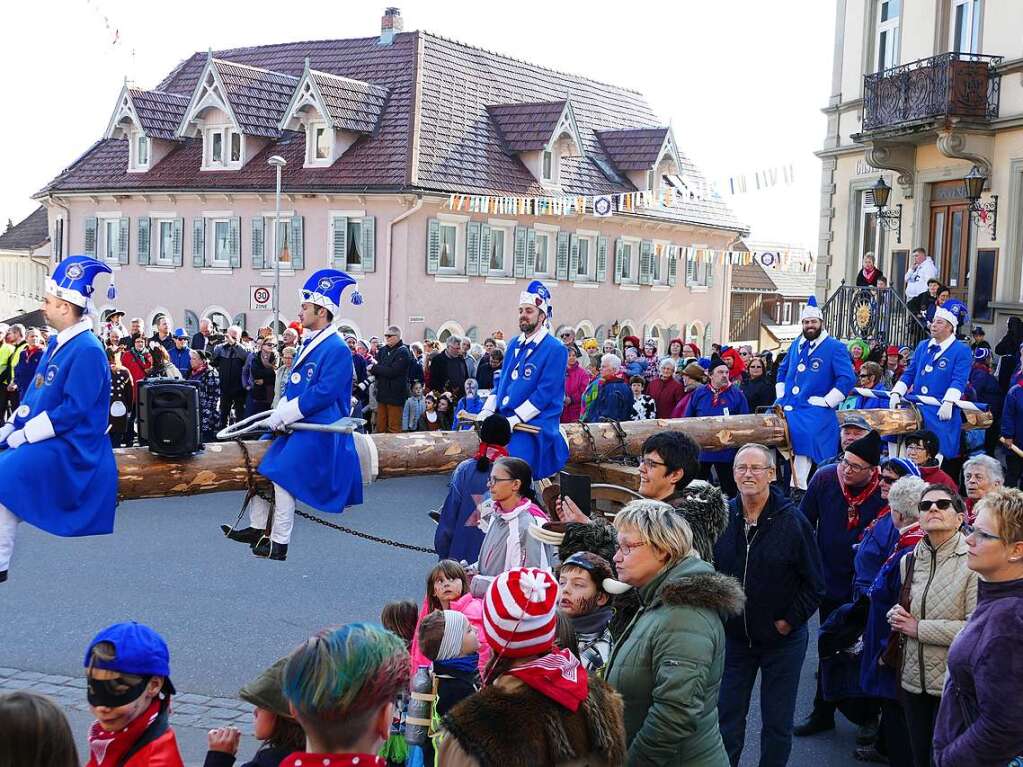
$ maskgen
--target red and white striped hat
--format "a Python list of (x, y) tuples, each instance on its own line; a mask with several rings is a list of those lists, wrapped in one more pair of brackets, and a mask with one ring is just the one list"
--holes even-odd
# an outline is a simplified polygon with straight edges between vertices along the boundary
[(490, 585), (484, 600), (483, 623), (486, 639), (496, 653), (512, 658), (541, 654), (552, 649), (556, 631), (556, 609), (559, 585), (550, 572), (536, 568), (516, 568), (501, 574)]

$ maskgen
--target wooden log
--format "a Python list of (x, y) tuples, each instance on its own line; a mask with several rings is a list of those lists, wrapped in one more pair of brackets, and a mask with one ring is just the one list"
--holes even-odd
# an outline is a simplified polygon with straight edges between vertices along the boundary
[[(785, 447), (788, 441), (785, 420), (777, 412), (768, 414), (622, 422), (617, 430), (613, 424), (564, 424), (570, 451), (569, 462), (573, 464), (598, 463), (623, 454), (623, 444), (629, 455), (637, 456), (646, 438), (660, 431), (675, 430), (689, 434), (702, 447), (709, 449), (736, 447), (749, 442)], [(120, 474), (119, 497), (124, 500), (242, 490), (247, 487), (244, 451), (237, 443), (212, 443), (199, 455), (174, 460), (154, 455), (144, 448), (121, 448), (114, 451)], [(444, 432), (368, 435), (377, 453), (380, 477), (396, 477), (450, 472), (463, 460), (474, 455), (479, 443), (473, 431)], [(903, 434), (919, 429), (919, 415), (913, 408), (899, 410), (879, 409), (839, 412), (838, 417), (842, 420), (857, 412), (883, 435)], [(966, 412), (965, 429), (986, 428), (992, 421), (990, 413)], [(246, 441), (244, 445), (256, 467), (270, 443), (266, 441)]]

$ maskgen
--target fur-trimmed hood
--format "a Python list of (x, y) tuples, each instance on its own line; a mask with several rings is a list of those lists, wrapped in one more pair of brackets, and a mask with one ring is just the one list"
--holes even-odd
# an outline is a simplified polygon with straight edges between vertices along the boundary
[(675, 578), (669, 577), (662, 585), (657, 595), (666, 605), (683, 606), (712, 609), (719, 613), (723, 620), (742, 613), (745, 602), (745, 595), (740, 583), (733, 577), (714, 572), (689, 574)]

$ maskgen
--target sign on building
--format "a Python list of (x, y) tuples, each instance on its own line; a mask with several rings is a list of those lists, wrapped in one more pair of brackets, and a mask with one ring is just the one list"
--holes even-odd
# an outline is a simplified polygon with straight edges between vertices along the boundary
[(250, 309), (257, 311), (268, 311), (272, 309), (273, 291), (273, 286), (251, 286), (250, 291)]

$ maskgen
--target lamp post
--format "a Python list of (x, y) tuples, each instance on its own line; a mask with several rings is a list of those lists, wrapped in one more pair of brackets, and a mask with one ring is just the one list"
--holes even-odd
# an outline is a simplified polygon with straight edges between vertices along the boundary
[(279, 226), (280, 220), (280, 203), (282, 180), (282, 170), (287, 161), (279, 155), (272, 155), (267, 162), (276, 169), (275, 215), (274, 222), (274, 285), (272, 305), (274, 333), (280, 333), (280, 244), (277, 240), (280, 230)]
[(897, 232), (897, 243), (901, 243), (902, 207), (901, 203), (896, 206), (896, 210), (884, 210), (887, 205), (891, 189), (885, 182), (882, 176), (871, 189), (873, 196), (873, 202), (877, 209), (877, 221), (888, 230)]
[(966, 195), (970, 202), (969, 209), (972, 218), (978, 227), (984, 226), (988, 228), (990, 239), (995, 240), (997, 229), (997, 209), (998, 195), (991, 195), (992, 201), (984, 204), (979, 201), (987, 178), (977, 166), (973, 166), (970, 172), (964, 179), (966, 190)]

